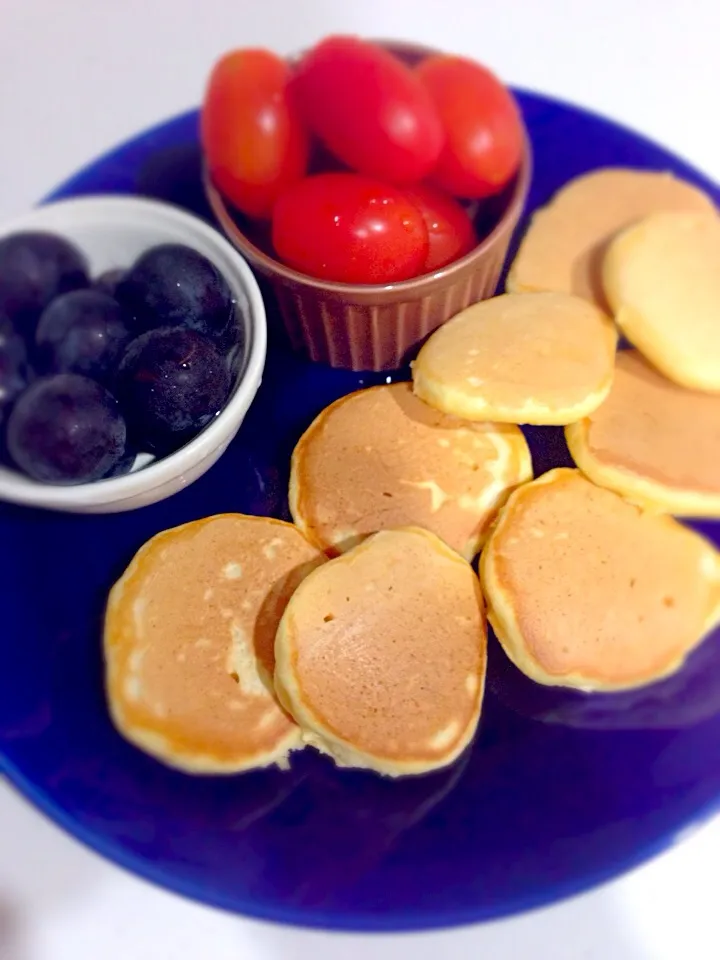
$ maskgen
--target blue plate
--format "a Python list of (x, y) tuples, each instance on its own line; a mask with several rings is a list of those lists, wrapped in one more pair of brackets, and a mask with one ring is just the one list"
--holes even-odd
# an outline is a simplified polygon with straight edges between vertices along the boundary
[[(330, 400), (378, 378), (335, 371), (293, 357), (278, 343), (271, 348), (262, 389), (237, 439), (218, 465), (189, 489), (163, 503), (126, 515), (93, 517), (54, 515), (0, 505), (0, 768), (30, 800), (87, 845), (138, 874), (190, 897), (245, 914), (302, 925), (361, 930), (404, 930), (444, 926), (499, 917), (577, 893), (625, 870), (667, 846), (686, 825), (710, 814), (720, 799), (720, 634), (705, 642), (678, 676), (641, 692), (593, 697), (535, 686), (517, 673), (492, 641), (486, 706), (476, 744), (452, 770), (393, 783), (362, 772), (341, 771), (312, 751), (296, 756), (291, 772), (264, 771), (226, 779), (192, 778), (167, 770), (123, 741), (111, 726), (103, 696), (100, 643), (101, 618), (108, 589), (142, 543), (160, 530), (214, 513), (232, 510), (286, 516), (285, 491), (290, 450), (308, 423)], [(594, 167), (617, 164), (672, 171), (718, 196), (715, 187), (661, 148), (600, 118), (536, 95), (519, 94), (535, 151), (536, 170), (529, 208), (545, 202), (568, 179)], [(103, 192), (152, 194), (210, 218), (200, 184), (196, 112), (149, 131), (88, 167), (56, 193), (56, 197)], [(568, 460), (560, 432), (546, 428), (530, 434), (538, 472)], [(717, 542), (719, 526), (707, 524), (704, 530)]]

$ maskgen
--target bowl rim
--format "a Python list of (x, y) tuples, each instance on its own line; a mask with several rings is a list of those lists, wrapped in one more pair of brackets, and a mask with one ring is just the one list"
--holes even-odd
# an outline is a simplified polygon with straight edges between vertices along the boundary
[[(178, 450), (126, 475), (74, 485), (54, 485), (36, 481), (9, 466), (0, 470), (0, 500), (28, 506), (64, 509), (119, 504), (155, 490), (176, 479), (185, 471), (212, 457), (225, 440), (232, 437), (248, 409), (261, 382), (267, 351), (267, 324), (264, 302), (257, 282), (247, 262), (219, 231), (201, 219), (169, 203), (136, 196), (96, 194), (42, 203), (19, 216), (0, 224), (0, 238), (13, 232), (35, 228), (62, 231), (62, 226), (44, 223), (46, 213), (66, 212), (86, 222), (112, 226), (112, 220), (130, 220), (136, 217), (181, 228), (186, 235), (185, 242), (192, 247), (193, 237), (200, 237), (230, 261), (234, 274), (226, 278), (231, 288), (242, 289), (248, 301), (248, 351), (242, 373), (222, 410), (198, 435)], [(11, 483), (5, 475), (11, 474)]]
[[(231, 208), (213, 181), (203, 152), (202, 178), (206, 197), (225, 235), (240, 252), (262, 273), (273, 280), (316, 290), (327, 296), (356, 303), (376, 302), (390, 302), (422, 298), (436, 288), (446, 286), (469, 271), (513, 231), (519, 221), (530, 190), (533, 164), (532, 149), (525, 121), (512, 89), (505, 85), (517, 108), (522, 128), (523, 140), (522, 154), (505, 210), (490, 232), (467, 254), (435, 272), (388, 284), (350, 284), (316, 278), (289, 267), (254, 244), (238, 226), (231, 212)], [(385, 39), (371, 40), (392, 52), (402, 53), (409, 57), (425, 57), (442, 54), (442, 50), (411, 42)]]

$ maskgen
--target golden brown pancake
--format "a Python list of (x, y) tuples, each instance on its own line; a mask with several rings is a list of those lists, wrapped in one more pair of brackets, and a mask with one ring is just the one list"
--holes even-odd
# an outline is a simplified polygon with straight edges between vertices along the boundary
[(290, 486), (290, 509), (296, 523), (312, 543), (335, 554), (349, 548), (380, 529), (414, 525), (429, 529), (470, 561), (478, 551), (495, 512), (514, 487), (532, 478), (532, 462), (526, 442), (518, 426), (470, 423), (440, 413), (413, 396), (411, 383), (400, 383), (363, 390), (343, 398), (322, 412), (303, 436), (293, 452)]
[(667, 380), (636, 351), (618, 352), (613, 388), (604, 403), (588, 417), (566, 428), (566, 439), (575, 462), (590, 480), (648, 507), (677, 515), (720, 517), (720, 396), (687, 389)]
[(575, 470), (556, 469), (514, 492), (505, 506), (481, 556), (481, 577), (488, 606), (488, 617), (509, 658), (528, 676), (542, 684), (610, 691), (643, 686), (675, 672), (692, 649), (717, 622), (720, 605), (720, 558), (712, 545), (670, 517), (648, 513), (610, 491), (596, 486)]
[(472, 305), (437, 330), (424, 345), (412, 367), (415, 395), (445, 413), (475, 421), (565, 425), (587, 415), (604, 400), (612, 381), (617, 335), (612, 321), (595, 306), (578, 297), (556, 292), (501, 296)]
[(665, 173), (623, 168), (601, 168), (570, 181), (554, 197), (549, 205), (535, 213), (508, 275), (506, 290), (516, 293), (554, 291), (576, 294), (606, 307), (601, 278), (601, 266), (606, 246), (617, 232), (653, 213), (664, 210), (714, 211), (712, 200), (696, 187)]
[(616, 322), (629, 340), (668, 378), (691, 389), (720, 393), (720, 218), (715, 213), (697, 214), (676, 212), (655, 214), (620, 234), (609, 247), (603, 265), (603, 280), (607, 297), (615, 313)]
[(324, 560), (294, 526), (271, 519), (223, 514), (160, 533), (141, 549), (110, 595), (105, 626), (106, 685), (112, 717), (122, 736), (165, 763), (192, 773), (228, 773), (285, 762), (289, 751), (301, 745), (299, 730), (277, 703), (273, 685), (275, 630), (291, 594), (306, 573)]
[(415, 528), (381, 532), (309, 575), (288, 603), (277, 634), (275, 685), (281, 700), (302, 728), (304, 741), (332, 756), (339, 765), (369, 768), (389, 776), (424, 773), (450, 764), (473, 738), (480, 712), (486, 667), (486, 622), (478, 580), (468, 563), (430, 532)]

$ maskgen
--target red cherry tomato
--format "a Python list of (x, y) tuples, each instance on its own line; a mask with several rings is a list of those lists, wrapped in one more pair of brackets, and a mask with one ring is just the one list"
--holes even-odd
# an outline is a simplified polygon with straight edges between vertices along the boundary
[(432, 272), (462, 257), (477, 245), (478, 240), (472, 220), (465, 209), (456, 200), (432, 186), (423, 185), (405, 189), (405, 194), (418, 208), (423, 216), (428, 230), (429, 248), (423, 272)]
[(414, 72), (389, 52), (374, 44), (351, 37), (330, 37), (318, 44), (304, 56), (297, 67), (292, 86), (306, 122), (334, 154), (348, 166), (361, 173), (397, 184), (418, 182), (431, 172), (438, 158), (443, 142), (443, 133), (439, 118), (428, 93)]
[(441, 187), (457, 197), (482, 198), (495, 194), (505, 186), (518, 169), (522, 153), (523, 135), (519, 111), (511, 94), (490, 71), (476, 63), (459, 57), (439, 55), (430, 57), (418, 64), (417, 73), (431, 95), (443, 123), (446, 140), (432, 179)]
[(325, 173), (310, 177), (289, 188), (278, 200), (274, 209), (272, 229), (273, 244), (280, 259), (297, 270), (318, 278), (346, 283), (381, 284), (404, 280), (422, 272), (428, 251), (428, 235), (422, 213), (402, 192), (381, 182), (352, 173)]
[(269, 51), (257, 49), (231, 51), (219, 60), (211, 74), (201, 114), (201, 139), (210, 173), (219, 190), (239, 209), (250, 216), (265, 217), (270, 215), (275, 201), (282, 191), (305, 174), (308, 154), (308, 138), (296, 107), (291, 101), (287, 88), (290, 71), (285, 61)]

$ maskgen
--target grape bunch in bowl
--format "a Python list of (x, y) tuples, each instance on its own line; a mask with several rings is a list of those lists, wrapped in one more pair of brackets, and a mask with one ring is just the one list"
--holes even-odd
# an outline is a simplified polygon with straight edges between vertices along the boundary
[[(256, 390), (264, 361), (264, 313), (259, 293), (243, 260), (209, 227), (170, 206), (133, 198), (91, 198), (38, 208), (18, 228), (0, 232), (0, 495), (10, 500), (76, 509), (84, 506), (75, 491), (122, 480), (127, 484), (91, 498), (99, 509), (134, 507), (174, 492), (166, 485), (174, 477), (177, 490), (214, 463), (238, 428)], [(36, 490), (39, 486), (55, 489), (48, 504)], [(226, 417), (241, 386), (240, 406)], [(212, 430), (219, 431), (196, 448), (194, 444)]]

